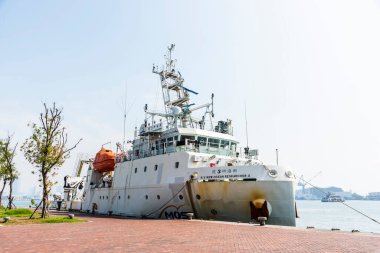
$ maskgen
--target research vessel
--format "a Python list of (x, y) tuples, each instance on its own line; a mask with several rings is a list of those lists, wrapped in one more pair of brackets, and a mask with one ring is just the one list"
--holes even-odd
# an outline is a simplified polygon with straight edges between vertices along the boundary
[[(154, 65), (152, 72), (160, 77), (165, 112), (150, 111), (147, 104), (144, 108), (145, 118), (142, 125), (135, 129), (131, 150), (124, 150), (124, 145), (119, 144), (112, 163), (109, 158), (112, 151), (103, 150), (99, 152), (104, 160), (99, 159), (83, 161), (82, 165), (88, 163), (87, 173), (83, 178), (78, 175), (65, 178), (64, 197), (64, 208), (86, 212), (144, 218), (177, 219), (187, 218), (189, 214), (193, 214), (195, 218), (228, 221), (253, 222), (258, 221), (260, 217), (266, 217), (268, 224), (295, 226), (296, 211), (295, 202), (295, 177), (291, 170), (282, 166), (265, 164), (258, 159), (258, 149), (238, 148), (239, 141), (234, 137), (231, 119), (214, 121), (214, 97), (212, 93), (210, 102), (198, 106), (191, 102), (190, 96), (199, 94), (185, 86), (185, 80), (175, 66), (177, 61), (172, 58), (174, 45), (170, 45), (165, 56), (166, 62), (161, 69)], [(202, 114), (197, 119), (194, 115), (195, 111)]]

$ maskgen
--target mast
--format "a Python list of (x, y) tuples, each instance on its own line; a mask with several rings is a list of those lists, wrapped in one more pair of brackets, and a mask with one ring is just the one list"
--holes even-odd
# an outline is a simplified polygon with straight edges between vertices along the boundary
[[(214, 117), (213, 102), (214, 95), (212, 93), (211, 102), (200, 106), (192, 107), (194, 103), (190, 104), (190, 93), (198, 95), (198, 93), (184, 86), (184, 79), (181, 74), (175, 67), (176, 60), (172, 58), (172, 53), (176, 45), (172, 44), (168, 47), (168, 51), (165, 56), (166, 62), (160, 71), (157, 66), (153, 65), (152, 72), (159, 75), (160, 77), (162, 92), (165, 110), (165, 114), (150, 112), (146, 110), (146, 113), (151, 115), (153, 117), (156, 115), (164, 117), (167, 122), (167, 128), (182, 127), (184, 128), (189, 127), (194, 128), (194, 125), (199, 126), (201, 129), (204, 125), (204, 118), (208, 113), (210, 116), (211, 130), (213, 130), (212, 120), (211, 118)], [(202, 108), (207, 108), (202, 120), (197, 120), (191, 117), (192, 112)]]
[(167, 54), (165, 55), (166, 63), (162, 70), (160, 72), (157, 66), (153, 65), (153, 69), (152, 72), (158, 74), (160, 77), (164, 104), (166, 116), (165, 117), (168, 123), (169, 127), (174, 127), (178, 125), (178, 119), (181, 119), (180, 124), (184, 127), (186, 127), (186, 120), (181, 116), (183, 109), (189, 106), (189, 92), (197, 94), (196, 92), (190, 90), (183, 86), (184, 80), (182, 77), (180, 72), (176, 70), (175, 64), (176, 60), (172, 59), (172, 52), (174, 49), (175, 45), (171, 44), (168, 48)]

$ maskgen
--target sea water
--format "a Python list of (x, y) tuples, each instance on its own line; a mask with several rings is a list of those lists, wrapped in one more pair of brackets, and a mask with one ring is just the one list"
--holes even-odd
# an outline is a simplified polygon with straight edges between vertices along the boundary
[(380, 233), (380, 224), (375, 222), (344, 205), (345, 204), (354, 208), (372, 218), (380, 222), (380, 201), (365, 201), (361, 200), (351, 201), (345, 201), (344, 204), (337, 202), (327, 202), (303, 200), (296, 201), (299, 219), (296, 219), (297, 223), (297, 227), (303, 227), (312, 226), (318, 229), (328, 229), (337, 228), (345, 231), (358, 230), (361, 232), (367, 232)]

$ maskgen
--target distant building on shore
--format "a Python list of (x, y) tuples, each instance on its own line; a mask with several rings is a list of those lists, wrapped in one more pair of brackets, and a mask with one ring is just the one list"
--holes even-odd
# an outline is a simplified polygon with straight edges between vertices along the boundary
[(370, 192), (366, 197), (367, 200), (380, 200), (380, 192)]
[(324, 193), (332, 193), (345, 199), (346, 200), (361, 200), (366, 199), (365, 197), (355, 193), (351, 192), (344, 191), (342, 188), (336, 187), (328, 187), (326, 188), (306, 188), (300, 189), (296, 191), (296, 200), (321, 200), (326, 194)]

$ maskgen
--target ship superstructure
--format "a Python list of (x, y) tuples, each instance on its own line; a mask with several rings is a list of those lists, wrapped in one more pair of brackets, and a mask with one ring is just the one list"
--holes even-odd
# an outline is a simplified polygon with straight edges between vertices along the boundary
[[(233, 135), (232, 121), (228, 119), (214, 123), (214, 94), (211, 95), (211, 101), (199, 106), (191, 103), (190, 96), (199, 94), (185, 86), (185, 80), (175, 66), (176, 61), (171, 58), (175, 45), (171, 45), (166, 56), (166, 62), (162, 70), (154, 65), (152, 71), (160, 77), (165, 112), (151, 112), (146, 104), (144, 108), (145, 116), (143, 124), (135, 130), (132, 149), (124, 152), (124, 147), (118, 145), (120, 152), (116, 156), (116, 165), (108, 170), (98, 170), (90, 165), (87, 176), (83, 178), (84, 187), (80, 210), (89, 212), (137, 217), (158, 218), (186, 218), (186, 213), (193, 213), (196, 218), (248, 222), (256, 220), (260, 217), (267, 217), (269, 224), (273, 224), (294, 226), (296, 213), (294, 197), (295, 187), (295, 177), (291, 171), (279, 166), (265, 165), (258, 158), (258, 151), (245, 147), (243, 152), (237, 149), (238, 142)], [(196, 111), (203, 111), (202, 117), (197, 118), (192, 115)]]

